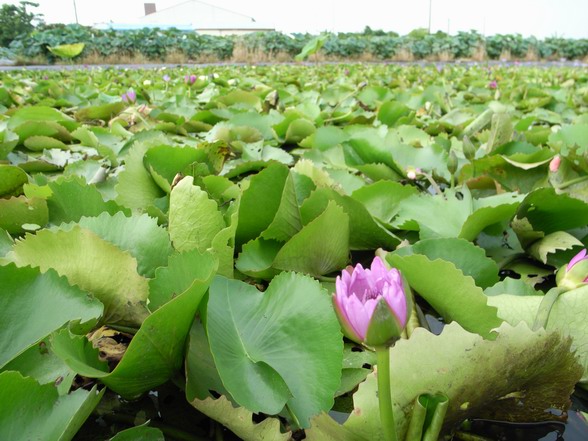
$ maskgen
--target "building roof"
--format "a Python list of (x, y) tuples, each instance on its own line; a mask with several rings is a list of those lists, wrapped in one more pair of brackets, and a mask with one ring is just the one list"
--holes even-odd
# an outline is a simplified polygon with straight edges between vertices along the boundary
[(139, 18), (138, 23), (144, 26), (173, 27), (181, 29), (189, 28), (197, 30), (200, 29), (232, 29), (255, 30), (265, 30), (274, 29), (274, 26), (270, 26), (266, 24), (259, 23), (252, 17), (198, 0), (188, 0), (176, 5), (165, 8)]

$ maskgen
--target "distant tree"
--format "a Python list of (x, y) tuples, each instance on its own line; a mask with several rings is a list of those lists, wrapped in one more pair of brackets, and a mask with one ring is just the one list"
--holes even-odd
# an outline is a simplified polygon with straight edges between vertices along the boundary
[(41, 15), (27, 11), (27, 7), (39, 7), (37, 3), (26, 1), (21, 1), (19, 5), (3, 4), (0, 8), (0, 46), (7, 47), (10, 43), (21, 35), (30, 33), (34, 29), (35, 25), (42, 22)]

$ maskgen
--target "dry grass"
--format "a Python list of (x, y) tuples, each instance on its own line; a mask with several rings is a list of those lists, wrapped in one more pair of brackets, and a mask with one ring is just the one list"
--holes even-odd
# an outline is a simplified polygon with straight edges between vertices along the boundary
[(527, 52), (524, 59), (526, 61), (539, 61), (540, 59), (539, 53), (538, 52), (536, 48), (532, 47), (530, 47)]
[[(179, 51), (173, 51), (167, 54), (164, 59), (150, 59), (141, 54), (127, 55), (112, 55), (104, 57), (96, 52), (91, 52), (72, 61), (64, 60), (56, 60), (57, 65), (77, 64), (94, 65), (110, 64), (119, 65), (134, 64), (138, 65), (163, 63), (170, 64), (193, 64), (216, 63), (222, 62), (255, 64), (264, 63), (287, 63), (294, 62), (294, 57), (286, 52), (281, 52), (270, 54), (259, 49), (249, 50), (241, 43), (237, 43), (234, 48), (233, 54), (231, 58), (224, 60), (219, 59), (215, 54), (205, 54), (192, 59)], [(394, 56), (383, 60), (368, 51), (355, 57), (341, 58), (334, 56), (328, 56), (321, 52), (310, 56), (306, 62), (313, 63), (329, 62), (352, 63), (362, 62), (367, 63), (396, 61), (403, 62), (418, 61), (411, 51), (405, 48), (400, 48)], [(488, 61), (485, 45), (480, 44), (466, 60), (479, 62)], [(449, 50), (426, 57), (426, 61), (435, 62), (450, 62), (456, 59)], [(19, 66), (28, 65), (46, 65), (48, 60), (44, 57), (40, 56), (28, 59), (18, 58), (14, 63)], [(529, 48), (525, 56), (521, 61), (541, 61), (536, 48)], [(507, 61), (512, 61), (516, 59), (507, 49), (500, 54), (500, 60)], [(556, 61), (560, 59), (559, 54), (554, 54), (543, 61)], [(588, 55), (581, 61), (588, 64)]]
[(475, 49), (472, 54), (471, 58), (474, 62), (475, 61), (481, 62), (487, 60), (487, 55), (485, 46), (483, 44), (479, 44)]
[(405, 48), (401, 48), (392, 58), (392, 61), (414, 61), (415, 59), (414, 54), (409, 50)]
[(513, 58), (510, 51), (505, 49), (504, 51), (503, 49), (500, 55), (499, 60), (504, 61), (512, 61), (513, 59)]

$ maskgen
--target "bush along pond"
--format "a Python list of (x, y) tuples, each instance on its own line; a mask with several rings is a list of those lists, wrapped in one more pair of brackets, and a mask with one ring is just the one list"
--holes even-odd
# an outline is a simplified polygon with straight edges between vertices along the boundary
[(586, 440), (588, 365), (588, 73), (582, 67), (466, 66), (415, 66), (336, 64), (328, 65), (234, 66), (138, 70), (106, 68), (60, 71), (19, 70), (0, 75), (0, 440), (246, 440), (373, 441), (533, 439)]

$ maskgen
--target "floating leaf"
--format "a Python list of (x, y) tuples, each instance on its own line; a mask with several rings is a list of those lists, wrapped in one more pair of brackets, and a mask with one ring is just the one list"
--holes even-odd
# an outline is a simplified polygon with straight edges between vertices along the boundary
[(0, 228), (12, 234), (21, 234), (27, 230), (31, 230), (30, 227), (35, 226), (38, 228), (45, 226), (49, 220), (49, 215), (46, 200), (37, 198), (27, 198), (25, 195), (8, 199), (0, 199)]
[(102, 304), (78, 288), (69, 284), (65, 278), (59, 277), (53, 269), (41, 274), (38, 269), (27, 267), (19, 268), (12, 264), (0, 267), (0, 278), (3, 282), (0, 286), (0, 320), (3, 324), (0, 333), (0, 368), (54, 331), (71, 322), (81, 325), (79, 329), (88, 331), (94, 326), (104, 310)]
[(51, 47), (47, 46), (48, 50), (55, 55), (61, 58), (67, 59), (71, 59), (81, 54), (85, 47), (85, 43), (76, 43), (72, 44), (65, 44)]
[(294, 273), (284, 273), (275, 277), (264, 293), (243, 282), (217, 277), (211, 286), (207, 314), (207, 328), (211, 349), (218, 371), (223, 383), (236, 401), (253, 412), (276, 414), (287, 404), (290, 410), (302, 427), (308, 427), (310, 417), (331, 408), (333, 401), (333, 395), (339, 385), (339, 376), (342, 358), (342, 343), (339, 327), (329, 297), (312, 278)]
[(28, 182), (28, 177), (24, 171), (18, 167), (0, 164), (0, 197), (17, 196), (21, 194), (23, 185)]
[(15, 441), (26, 441), (34, 439), (71, 440), (94, 409), (104, 394), (104, 390), (98, 392), (96, 385), (89, 391), (79, 389), (66, 396), (59, 396), (56, 388), (51, 384), (41, 385), (32, 378), (24, 377), (18, 372), (7, 371), (0, 374), (0, 439)]
[(414, 255), (402, 256), (395, 254), (389, 254), (386, 259), (394, 267), (399, 269), (411, 287), (433, 307), (447, 322), (456, 321), (468, 331), (477, 333), (486, 338), (494, 338), (492, 330), (500, 325), (502, 321), (497, 317), (497, 309), (487, 304), (487, 298), (483, 293), (482, 289), (476, 286), (473, 278), (464, 275), (453, 263), (439, 259), (431, 260), (427, 257), (422, 255)]
[(169, 234), (175, 249), (182, 252), (197, 249), (203, 252), (210, 248), (214, 238), (225, 226), (225, 222), (216, 202), (208, 197), (207, 193), (197, 186), (193, 185), (193, 180), (192, 176), (187, 176), (176, 185), (170, 195)]
[[(111, 389), (126, 398), (135, 398), (147, 391), (168, 381), (173, 374), (181, 368), (184, 358), (185, 342), (198, 307), (214, 274), (214, 267), (207, 266), (208, 274), (193, 282), (191, 286), (155, 311), (145, 319), (141, 327), (131, 341), (122, 359), (111, 374), (98, 368), (97, 351), (84, 350), (88, 343), (85, 337), (71, 336), (64, 332), (54, 338), (52, 342), (53, 349), (73, 370), (82, 375), (99, 379)], [(200, 259), (214, 259), (209, 255), (202, 255)], [(145, 365), (150, 368), (145, 372)]]
[(272, 266), (277, 269), (295, 271), (317, 276), (324, 275), (344, 267), (347, 263), (349, 251), (349, 219), (346, 213), (335, 202), (330, 201), (322, 213), (306, 225), (279, 250), (275, 258)]
[(55, 231), (43, 230), (34, 235), (26, 235), (25, 239), (18, 241), (9, 257), (19, 266), (31, 265), (39, 268), (43, 272), (53, 269), (62, 276), (66, 276), (69, 282), (92, 294), (104, 304), (105, 308), (101, 323), (135, 326), (139, 325), (147, 315), (145, 304), (148, 293), (147, 280), (137, 274), (137, 261), (128, 253), (107, 242), (92, 232), (75, 225), (70, 231)]
[[(455, 323), (445, 327), (440, 335), (436, 336), (421, 328), (417, 328), (409, 340), (401, 340), (390, 350), (391, 366), (392, 395), (399, 438), (403, 440), (415, 398), (422, 394), (442, 393), (448, 397), (449, 402), (443, 430), (448, 431), (464, 420), (475, 418), (517, 422), (544, 421), (552, 419), (554, 415), (544, 410), (550, 408), (564, 411), (568, 406), (569, 396), (581, 374), (581, 369), (570, 349), (570, 340), (562, 337), (558, 332), (532, 331), (524, 324), (514, 327), (504, 323), (498, 330), (498, 338), (493, 341), (485, 340), (479, 335), (469, 333)], [(384, 440), (378, 410), (376, 379), (374, 372), (359, 388), (354, 397), (354, 410), (343, 426), (367, 440), (376, 441)]]
[(246, 441), (256, 441), (260, 440), (269, 441), (287, 441), (291, 439), (291, 432), (281, 433), (280, 428), (280, 422), (278, 419), (269, 417), (260, 423), (253, 422), (253, 413), (242, 407), (234, 407), (230, 401), (223, 396), (217, 399), (207, 398), (204, 400), (195, 399), (190, 402), (197, 410), (227, 427), (237, 436)]

